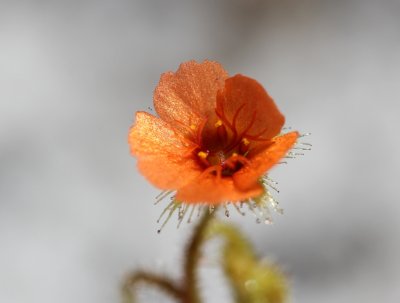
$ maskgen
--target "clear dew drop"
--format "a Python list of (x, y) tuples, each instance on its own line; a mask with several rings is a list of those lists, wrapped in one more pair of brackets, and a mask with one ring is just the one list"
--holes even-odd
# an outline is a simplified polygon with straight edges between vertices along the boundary
[(273, 222), (272, 218), (267, 218), (264, 220), (264, 224), (269, 225), (273, 224)]

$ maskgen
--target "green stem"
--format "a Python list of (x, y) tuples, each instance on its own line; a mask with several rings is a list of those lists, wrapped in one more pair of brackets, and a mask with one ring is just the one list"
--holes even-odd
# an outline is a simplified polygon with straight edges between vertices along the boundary
[(228, 246), (236, 251), (246, 255), (253, 258), (257, 258), (250, 243), (240, 232), (237, 228), (232, 225), (229, 225), (218, 221), (214, 221), (212, 225), (210, 225), (206, 233), (207, 239), (208, 240), (219, 235), (224, 237), (226, 241)]
[(201, 255), (200, 249), (203, 243), (206, 238), (206, 234), (205, 232), (209, 223), (213, 217), (216, 209), (211, 213), (206, 209), (204, 214), (196, 228), (189, 244), (187, 247), (185, 256), (186, 256), (184, 267), (184, 272), (185, 276), (184, 285), (185, 295), (184, 299), (182, 303), (201, 303), (201, 300), (198, 288), (197, 278), (198, 270), (198, 263)]
[(133, 289), (136, 284), (141, 283), (145, 283), (156, 287), (163, 291), (167, 294), (179, 301), (183, 299), (184, 295), (183, 291), (170, 280), (166, 277), (160, 276), (150, 273), (142, 271), (138, 271), (127, 278), (122, 290), (123, 292), (123, 297), (124, 303), (131, 303), (135, 302), (135, 298)]

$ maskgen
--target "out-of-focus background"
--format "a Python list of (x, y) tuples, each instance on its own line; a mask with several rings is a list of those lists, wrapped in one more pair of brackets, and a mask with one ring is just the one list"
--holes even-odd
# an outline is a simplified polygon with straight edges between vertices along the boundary
[[(152, 93), (162, 71), (175, 70), (182, 61), (210, 59), (220, 61), (231, 74), (241, 73), (256, 79), (265, 86), (287, 118), (287, 124), (303, 132), (313, 132), (305, 141), (313, 144), (313, 150), (301, 158), (273, 170), (272, 175), (279, 183), (280, 194), (276, 195), (286, 212), (283, 216), (275, 215), (275, 224), (271, 226), (256, 224), (250, 215), (232, 218), (251, 239), (260, 254), (278, 262), (288, 275), (292, 287), (291, 302), (397, 302), (400, 297), (399, 189), (400, 145), (398, 130), (400, 126), (400, 1), (348, 0), (344, 1), (288, 0), (153, 1), (145, 0), (82, 1), (4, 1), (0, 1), (0, 301), (10, 303), (119, 302), (119, 286), (124, 276), (133, 269), (142, 268), (178, 275), (182, 249), (193, 225), (184, 225), (177, 231), (175, 219), (158, 236), (156, 219), (164, 206), (153, 204), (157, 191), (139, 175), (127, 146), (127, 133), (136, 112), (152, 106)], [(229, 292), (220, 274), (210, 269), (202, 280), (206, 302), (229, 302)], [(157, 293), (141, 292), (142, 302), (162, 302), (165, 298)], [(206, 269), (217, 263), (215, 252), (204, 260)]]

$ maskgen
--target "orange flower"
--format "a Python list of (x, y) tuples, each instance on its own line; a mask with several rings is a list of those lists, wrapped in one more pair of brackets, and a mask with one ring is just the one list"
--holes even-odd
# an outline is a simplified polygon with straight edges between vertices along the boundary
[(163, 73), (154, 94), (154, 106), (159, 117), (143, 112), (136, 113), (136, 121), (129, 133), (129, 142), (132, 154), (137, 157), (139, 170), (152, 184), (161, 189), (172, 191), (176, 191), (175, 200), (187, 204), (202, 204), (214, 205), (256, 199), (266, 193), (266, 187), (260, 180), (269, 169), (280, 161), (294, 145), (298, 137), (297, 131), (280, 135), (285, 120), (272, 99), (258, 82), (240, 74), (230, 77), (219, 63), (210, 61), (200, 63), (190, 61), (180, 65), (176, 73), (171, 72)]

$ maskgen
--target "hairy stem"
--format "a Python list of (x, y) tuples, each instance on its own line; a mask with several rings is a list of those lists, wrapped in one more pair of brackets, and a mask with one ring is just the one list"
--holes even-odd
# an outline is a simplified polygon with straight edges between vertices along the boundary
[(133, 289), (137, 284), (141, 283), (145, 283), (151, 286), (157, 287), (158, 288), (179, 301), (182, 301), (184, 296), (184, 292), (172, 281), (166, 277), (142, 271), (137, 271), (127, 278), (122, 290), (123, 292), (123, 297), (124, 303), (131, 303), (135, 302), (134, 290)]
[(198, 264), (201, 254), (200, 250), (204, 241), (207, 237), (205, 232), (209, 223), (213, 217), (214, 212), (210, 213), (207, 208), (204, 214), (199, 223), (196, 227), (193, 235), (187, 247), (185, 256), (186, 256), (184, 267), (184, 285), (185, 295), (184, 299), (182, 303), (201, 303), (200, 295), (198, 289), (197, 277), (198, 273)]

